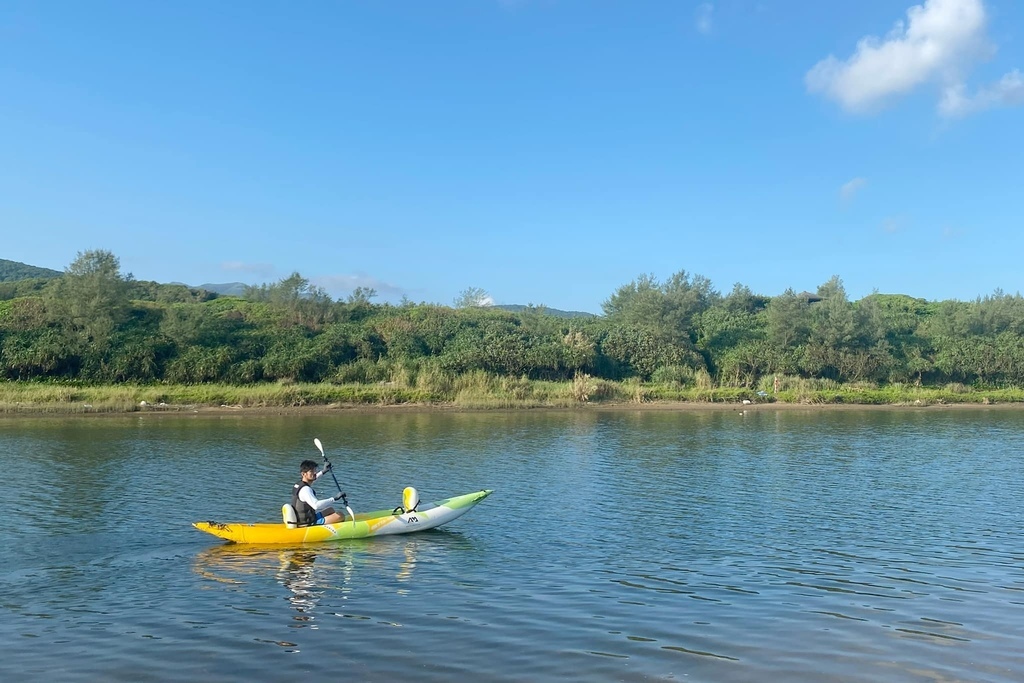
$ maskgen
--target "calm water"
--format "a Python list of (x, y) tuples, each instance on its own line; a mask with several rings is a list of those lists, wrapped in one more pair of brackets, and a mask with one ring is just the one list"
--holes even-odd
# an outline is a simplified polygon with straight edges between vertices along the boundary
[[(1024, 681), (1024, 411), (785, 412), (443, 413), (238, 418), (147, 416), (118, 418), (0, 419), (0, 496), (5, 512), (0, 530), (0, 678), (71, 680), (296, 680), (308, 674), (349, 681), (552, 680), (829, 681)], [(416, 485), (425, 501), (487, 487), (497, 493), (448, 527), (425, 534), (321, 546), (257, 549), (228, 546), (189, 527), (192, 520), (277, 520), (301, 459), (316, 456), (311, 438), (321, 437), (356, 511), (398, 506), (403, 486)]]

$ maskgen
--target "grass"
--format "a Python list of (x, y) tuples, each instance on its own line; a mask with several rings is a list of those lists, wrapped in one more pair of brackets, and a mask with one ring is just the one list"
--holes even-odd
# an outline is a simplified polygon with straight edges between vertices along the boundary
[(389, 380), (366, 383), (344, 382), (305, 383), (285, 382), (245, 385), (214, 384), (88, 385), (77, 383), (41, 383), (8, 381), (0, 384), (0, 413), (126, 413), (142, 411), (183, 411), (209, 407), (272, 408), (414, 405), (451, 406), (472, 409), (557, 408), (609, 404), (641, 404), (665, 402), (740, 404), (744, 402), (808, 405), (895, 405), (918, 406), (950, 404), (993, 404), (1024, 403), (1024, 388), (975, 388), (953, 383), (942, 387), (923, 387), (907, 384), (875, 385), (867, 383), (841, 384), (827, 380), (812, 380), (794, 377), (781, 378), (779, 393), (774, 395), (773, 388), (717, 386), (706, 380), (687, 386), (679, 382), (610, 381), (579, 374), (574, 380), (557, 382), (498, 376), (479, 371), (453, 376), (433, 370), (413, 372), (401, 369)]

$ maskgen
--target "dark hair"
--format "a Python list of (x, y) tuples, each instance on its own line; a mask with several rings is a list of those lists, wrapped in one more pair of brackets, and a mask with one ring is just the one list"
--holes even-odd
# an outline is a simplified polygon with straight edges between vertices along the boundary
[(300, 465), (300, 473), (304, 473), (308, 471), (316, 472), (318, 465), (315, 461), (311, 460), (304, 460)]

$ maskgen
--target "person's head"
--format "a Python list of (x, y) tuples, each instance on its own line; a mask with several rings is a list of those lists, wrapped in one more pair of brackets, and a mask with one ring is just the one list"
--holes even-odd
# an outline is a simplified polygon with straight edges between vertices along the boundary
[(317, 463), (312, 460), (304, 460), (300, 465), (300, 472), (302, 480), (308, 480), (309, 477), (315, 478), (318, 468)]

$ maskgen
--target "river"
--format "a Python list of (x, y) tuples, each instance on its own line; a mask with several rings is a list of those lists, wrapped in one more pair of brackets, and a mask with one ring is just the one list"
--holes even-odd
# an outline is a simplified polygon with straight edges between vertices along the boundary
[[(0, 420), (0, 500), (5, 511), (0, 536), (0, 674), (4, 680), (211, 680), (479, 681), (1024, 681), (1024, 410), (775, 410), (760, 406), (745, 410), (695, 411), (340, 412), (327, 415), (243, 416), (6, 417)], [(277, 521), (303, 458), (319, 459), (311, 439), (320, 437), (356, 511), (398, 506), (403, 487), (413, 484), (427, 501), (490, 487), (496, 493), (448, 527), (420, 534), (304, 547), (255, 548), (227, 545), (192, 528), (191, 521)]]

